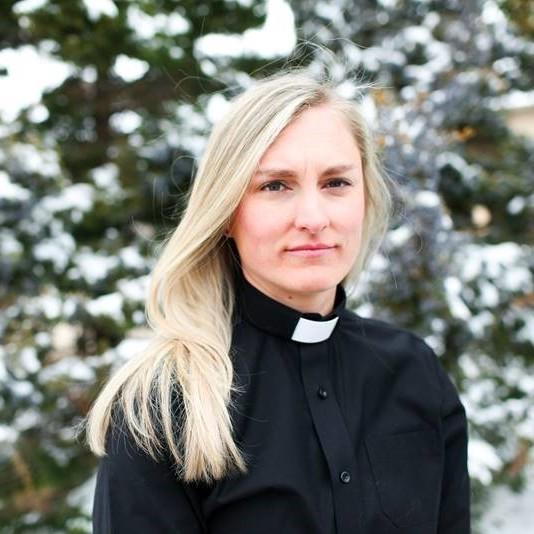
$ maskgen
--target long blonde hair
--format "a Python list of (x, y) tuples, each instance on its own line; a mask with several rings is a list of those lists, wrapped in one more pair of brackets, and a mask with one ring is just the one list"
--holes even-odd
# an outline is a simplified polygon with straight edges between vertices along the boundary
[(300, 113), (311, 106), (327, 104), (338, 110), (346, 120), (360, 149), (364, 174), (366, 207), (360, 255), (342, 283), (355, 281), (380, 243), (388, 226), (392, 202), (388, 179), (380, 166), (373, 137), (356, 103), (340, 96), (331, 80), (316, 80), (302, 68), (281, 71), (260, 81), (234, 99), (224, 117), (213, 128), (188, 195), (186, 208), (176, 229), (165, 240), (153, 272), (146, 307), (146, 316), (153, 335), (146, 349), (128, 361), (110, 378), (92, 406), (86, 421), (86, 434), (89, 447), (98, 456), (104, 456), (108, 429), (113, 423), (112, 413), (117, 406), (136, 443), (156, 460), (165, 448), (175, 463), (177, 476), (185, 481), (211, 481), (221, 478), (236, 470), (247, 473), (246, 458), (234, 440), (231, 410), (236, 404), (231, 394), (239, 392), (234, 381), (231, 347), (234, 292), (232, 271), (235, 259), (225, 232), (263, 154), (287, 125)]

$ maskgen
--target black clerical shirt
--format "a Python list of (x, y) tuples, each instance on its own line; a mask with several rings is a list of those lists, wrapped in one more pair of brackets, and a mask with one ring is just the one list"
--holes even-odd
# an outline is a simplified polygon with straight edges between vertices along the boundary
[(238, 408), (232, 411), (236, 439), (248, 456), (249, 474), (226, 478), (210, 485), (202, 483), (188, 484), (175, 479), (169, 463), (157, 463), (134, 447), (132, 440), (111, 432), (108, 439), (108, 456), (100, 461), (94, 501), (93, 520), (94, 534), (201, 534), (468, 534), (470, 530), (470, 482), (467, 467), (467, 421), (456, 390), (432, 349), (418, 336), (387, 323), (361, 317), (346, 308), (346, 295), (341, 284), (337, 288), (334, 311), (327, 316), (299, 312), (272, 299), (254, 287), (240, 274), (237, 279), (237, 304), (232, 342), (234, 367), (238, 384), (246, 389), (235, 397)]

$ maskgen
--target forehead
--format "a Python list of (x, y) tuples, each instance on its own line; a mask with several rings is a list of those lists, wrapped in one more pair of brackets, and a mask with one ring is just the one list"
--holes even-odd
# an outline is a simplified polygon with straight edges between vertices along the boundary
[(311, 167), (319, 169), (323, 172), (332, 167), (349, 166), (359, 167), (361, 163), (361, 157), (357, 141), (349, 126), (347, 119), (334, 109), (325, 104), (308, 109), (297, 116), (278, 136), (261, 157), (256, 173), (262, 174), (263, 170), (274, 168), (299, 171), (306, 167)]

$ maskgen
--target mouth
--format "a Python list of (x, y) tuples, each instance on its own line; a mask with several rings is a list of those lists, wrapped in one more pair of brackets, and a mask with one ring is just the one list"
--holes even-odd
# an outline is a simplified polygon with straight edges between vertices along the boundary
[(307, 246), (299, 247), (291, 249), (287, 249), (287, 252), (292, 255), (308, 257), (324, 256), (330, 254), (335, 250), (336, 246), (318, 245), (320, 246)]
[(335, 248), (335, 245), (330, 245), (324, 244), (320, 243), (322, 244), (315, 244), (303, 245), (287, 249), (287, 250), (292, 252), (296, 251), (305, 250), (321, 250)]

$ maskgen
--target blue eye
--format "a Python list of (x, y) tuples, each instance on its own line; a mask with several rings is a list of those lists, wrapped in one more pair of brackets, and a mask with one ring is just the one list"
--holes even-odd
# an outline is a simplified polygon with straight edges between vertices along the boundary
[(285, 187), (286, 187), (281, 181), (277, 180), (278, 181), (272, 181), (265, 184), (260, 188), (261, 191), (276, 192), (280, 191), (277, 189), (267, 189), (271, 186), (282, 185)]
[(330, 184), (335, 182), (344, 184), (344, 186), (347, 186), (351, 184), (347, 180), (340, 178), (335, 178), (337, 179), (333, 179), (328, 182)]

